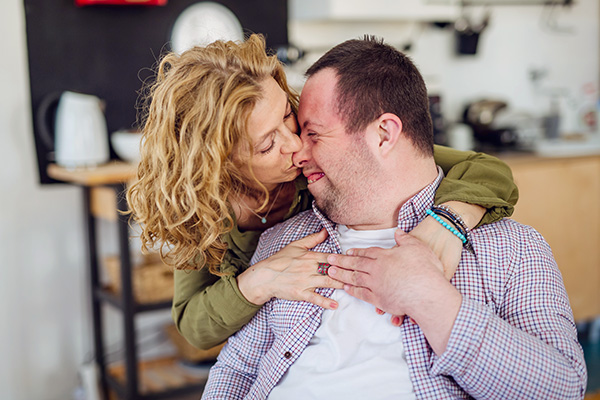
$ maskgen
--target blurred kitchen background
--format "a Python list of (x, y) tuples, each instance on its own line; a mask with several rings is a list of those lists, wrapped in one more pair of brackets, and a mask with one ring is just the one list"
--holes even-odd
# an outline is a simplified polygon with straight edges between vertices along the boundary
[[(105, 358), (116, 380), (131, 374), (125, 361), (131, 354), (131, 343), (137, 343), (135, 359), (142, 363), (157, 360), (176, 360), (160, 372), (153, 372), (148, 363), (136, 369), (140, 390), (159, 398), (176, 398), (179, 386), (195, 385), (205, 371), (207, 354), (195, 354), (173, 335), (168, 308), (170, 277), (152, 260), (143, 260), (134, 237), (130, 249), (134, 283), (150, 282), (131, 296), (148, 307), (131, 306), (119, 297), (122, 292), (120, 264), (127, 266), (119, 233), (114, 190), (131, 176), (135, 159), (136, 98), (161, 52), (207, 39), (218, 28), (233, 38), (245, 31), (266, 33), (268, 46), (285, 62), (290, 82), (300, 92), (305, 69), (334, 44), (369, 33), (383, 37), (389, 43), (410, 54), (424, 75), (429, 90), (436, 142), (457, 148), (487, 151), (504, 159), (512, 167), (522, 195), (513, 218), (537, 228), (551, 244), (567, 286), (590, 369), (589, 393), (600, 391), (600, 187), (599, 81), (600, 77), (600, 3), (596, 0), (293, 0), (228, 0), (209, 2), (182, 0), (3, 0), (0, 4), (0, 33), (5, 37), (0, 79), (0, 193), (0, 355), (0, 398), (13, 400), (96, 399), (89, 383), (97, 377), (92, 305), (99, 306)], [(67, 132), (57, 133), (62, 116), (57, 104), (68, 104), (66, 91), (85, 93), (86, 111), (100, 119), (90, 125), (87, 138), (97, 144), (92, 149), (73, 147)], [(86, 163), (101, 164), (111, 159), (110, 170), (100, 167), (102, 177), (55, 166), (80, 167)], [(90, 289), (89, 249), (94, 247), (99, 263), (99, 287)], [(113, 212), (113, 217), (96, 219), (92, 237), (84, 224), (91, 213), (101, 216)], [(103, 211), (87, 210), (85, 191)], [(108, 191), (81, 189), (109, 182)], [(122, 398), (137, 398), (126, 385), (120, 392)], [(44, 131), (56, 129), (55, 138), (45, 138)], [(84, 157), (68, 163), (69, 154)]]

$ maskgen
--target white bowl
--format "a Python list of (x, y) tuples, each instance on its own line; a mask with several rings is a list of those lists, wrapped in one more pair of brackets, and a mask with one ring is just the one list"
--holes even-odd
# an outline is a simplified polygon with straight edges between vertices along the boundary
[(142, 133), (138, 131), (124, 131), (116, 131), (111, 134), (111, 143), (115, 152), (122, 160), (136, 163), (140, 161), (140, 146), (142, 137)]

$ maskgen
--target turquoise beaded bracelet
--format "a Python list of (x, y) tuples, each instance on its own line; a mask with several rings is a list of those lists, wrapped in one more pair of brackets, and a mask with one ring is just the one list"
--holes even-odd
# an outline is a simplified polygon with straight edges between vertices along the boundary
[(443, 226), (456, 236), (461, 240), (463, 244), (467, 244), (467, 240), (465, 236), (452, 226), (443, 220), (430, 209), (426, 209), (426, 213), (432, 217)]

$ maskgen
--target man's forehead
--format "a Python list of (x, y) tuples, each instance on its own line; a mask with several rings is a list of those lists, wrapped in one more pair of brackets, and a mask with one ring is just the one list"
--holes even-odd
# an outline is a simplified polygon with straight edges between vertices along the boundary
[(338, 113), (336, 105), (336, 91), (335, 87), (337, 78), (328, 71), (324, 70), (318, 72), (308, 79), (302, 92), (300, 98), (299, 121), (302, 128), (309, 126), (317, 128), (322, 128), (327, 126), (335, 118)]
[(338, 80), (336, 72), (330, 68), (325, 69), (317, 72), (313, 75), (309, 77), (305, 83), (303, 93), (307, 92), (321, 98), (325, 97), (330, 98), (336, 96), (336, 88)]
[(316, 130), (320, 133), (324, 133), (333, 130), (342, 125), (342, 122), (335, 110), (327, 107), (312, 107), (310, 108), (306, 108), (299, 113), (298, 120), (301, 129), (303, 130), (307, 129)]

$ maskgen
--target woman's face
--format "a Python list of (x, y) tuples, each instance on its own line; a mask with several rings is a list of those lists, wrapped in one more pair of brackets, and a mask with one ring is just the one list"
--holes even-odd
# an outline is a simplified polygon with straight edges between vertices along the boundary
[[(301, 149), (302, 143), (297, 133), (298, 129), (296, 117), (292, 110), (287, 95), (273, 78), (269, 77), (261, 83), (263, 94), (262, 98), (256, 104), (249, 118), (247, 126), (252, 145), (250, 150), (252, 154), (251, 162), (254, 175), (269, 190), (274, 189), (279, 183), (293, 181), (302, 171), (293, 164), (292, 155)], [(247, 179), (246, 183), (251, 187), (253, 180), (250, 174), (248, 165), (244, 164), (241, 168), (241, 172)]]

